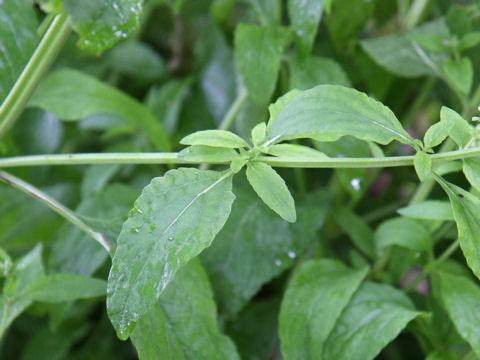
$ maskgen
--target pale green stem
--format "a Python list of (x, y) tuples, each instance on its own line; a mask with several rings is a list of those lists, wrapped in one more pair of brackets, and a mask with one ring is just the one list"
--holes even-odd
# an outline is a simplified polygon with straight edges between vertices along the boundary
[(29, 98), (44, 75), (50, 67), (71, 31), (69, 24), (69, 19), (67, 14), (61, 14), (56, 16), (30, 59), (4, 101), (0, 108), (0, 139), (8, 131), (15, 122), (23, 110)]
[[(69, 154), (41, 155), (0, 158), (0, 168), (30, 166), (61, 165), (119, 164), (199, 164), (203, 163), (220, 164), (229, 164), (229, 161), (221, 161), (211, 162), (207, 159), (189, 160), (179, 158), (177, 153), (90, 153), (88, 154)], [(259, 156), (253, 161), (260, 161), (275, 167), (279, 167), (296, 168), (300, 167), (311, 168), (369, 168), (388, 167), (413, 166), (413, 156), (398, 156), (379, 158), (331, 158), (323, 157), (313, 160), (310, 158), (292, 158), (263, 156)], [(434, 165), (436, 165), (455, 160), (480, 156), (480, 147), (446, 152), (431, 155), (432, 160)]]
[(410, 29), (414, 27), (420, 20), (426, 8), (430, 1), (431, 0), (414, 0), (407, 13), (405, 19), (405, 25), (407, 29)]
[(109, 254), (112, 254), (112, 250), (111, 246), (102, 234), (98, 233), (85, 223), (72, 211), (52, 198), (48, 195), (32, 185), (4, 171), (0, 170), (0, 180), (14, 187), (32, 197), (38, 200), (49, 207), (57, 213), (85, 232), (95, 240), (103, 247), (106, 249)]

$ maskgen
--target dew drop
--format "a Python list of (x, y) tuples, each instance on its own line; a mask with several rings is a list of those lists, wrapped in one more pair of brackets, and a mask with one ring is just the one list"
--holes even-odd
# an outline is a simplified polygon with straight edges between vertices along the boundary
[(352, 179), (350, 183), (354, 190), (359, 191), (360, 189), (360, 179), (356, 178)]
[(113, 3), (113, 5), (112, 5), (115, 10), (118, 11), (119, 9), (119, 7), (117, 3)]
[(291, 259), (297, 258), (296, 257), (296, 253), (292, 251), (288, 251), (287, 254)]
[(442, 42), (442, 43), (444, 46), (448, 46), (449, 44), (449, 40), (448, 39), (444, 39)]
[(121, 31), (117, 31), (113, 34), (117, 37), (122, 37), (123, 33)]
[(275, 260), (275, 265), (277, 266), (281, 266), (282, 265), (282, 261), (278, 259)]

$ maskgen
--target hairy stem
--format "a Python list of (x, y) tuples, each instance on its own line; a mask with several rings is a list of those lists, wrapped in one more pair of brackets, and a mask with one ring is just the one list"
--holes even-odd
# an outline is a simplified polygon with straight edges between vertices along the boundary
[[(220, 164), (229, 164), (229, 161), (223, 161), (211, 162), (207, 159), (189, 160), (179, 158), (177, 153), (91, 153), (87, 154), (68, 154), (24, 156), (4, 158), (0, 158), (0, 168), (30, 166), (62, 165), (117, 164), (199, 164), (203, 163)], [(254, 161), (260, 161), (275, 167), (300, 168), (298, 167), (311, 168), (368, 168), (412, 166), (414, 157), (412, 156), (398, 156), (379, 158), (321, 158), (313, 160), (310, 158), (290, 158), (266, 156), (258, 156)], [(456, 160), (480, 156), (480, 147), (465, 149), (435, 154), (431, 156), (434, 165)]]
[(28, 183), (4, 171), (0, 170), (0, 180), (14, 187), (32, 197), (38, 200), (49, 207), (57, 213), (82, 230), (90, 236), (106, 249), (109, 254), (112, 254), (112, 247), (105, 239), (102, 234), (99, 233), (94, 230), (84, 222), (72, 211), (61, 204), (39, 189)]
[(29, 98), (44, 75), (50, 67), (71, 31), (69, 24), (69, 19), (67, 14), (61, 14), (56, 16), (30, 59), (4, 101), (0, 108), (0, 139), (8, 131), (18, 118)]

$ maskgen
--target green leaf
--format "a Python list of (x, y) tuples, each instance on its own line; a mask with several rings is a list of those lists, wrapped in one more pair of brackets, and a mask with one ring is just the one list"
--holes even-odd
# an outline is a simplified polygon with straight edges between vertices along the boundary
[(424, 143), (426, 149), (430, 149), (438, 145), (444, 141), (450, 134), (455, 125), (455, 121), (451, 121), (451, 117), (446, 117), (445, 121), (441, 121), (434, 124), (428, 128), (424, 136)]
[(293, 89), (277, 99), (276, 101), (268, 106), (269, 114), (270, 115), (269, 120), (267, 124), (267, 134), (271, 127), (274, 123), (277, 117), (283, 108), (293, 99), (297, 96), (303, 93), (301, 91), (297, 89)]
[(295, 222), (296, 218), (295, 203), (284, 181), (272, 167), (264, 163), (258, 162), (249, 162), (247, 165), (247, 169), (246, 174), (249, 182), (257, 194), (263, 201), (268, 206), (285, 220), (291, 222)]
[(117, 242), (117, 247), (109, 277), (107, 296), (107, 311), (120, 339), (126, 339), (133, 329), (134, 323), (152, 308), (167, 285), (186, 263), (210, 245), (216, 235), (224, 225), (230, 212), (234, 196), (231, 192), (231, 174), (211, 171), (201, 171), (190, 167), (167, 172), (163, 177), (155, 178), (142, 192), (123, 227)]
[(472, 48), (476, 46), (480, 43), (480, 32), (478, 31), (474, 31), (476, 32), (471, 32), (464, 35), (461, 39), (459, 47), (459, 50), (462, 51)]
[(251, 136), (252, 142), (255, 146), (260, 146), (264, 140), (266, 136), (266, 124), (265, 122), (261, 122), (254, 127), (251, 132)]
[(427, 34), (440, 36), (446, 38), (450, 37), (448, 28), (445, 23), (445, 19), (441, 18), (425, 24), (405, 33), (393, 34), (381, 37), (364, 40), (360, 42), (362, 47), (375, 62), (390, 72), (405, 77), (416, 77), (424, 75), (439, 75), (442, 64), (447, 54), (429, 51), (424, 51), (413, 39), (419, 34)]
[(214, 147), (234, 148), (249, 147), (248, 143), (237, 135), (229, 131), (221, 130), (205, 130), (203, 131), (198, 131), (194, 133), (187, 136), (180, 140), (180, 144), (187, 145), (204, 145)]
[(294, 30), (297, 50), (301, 58), (304, 58), (309, 55), (313, 46), (319, 23), (321, 19), (323, 11), (323, 0), (288, 0), (288, 13), (290, 20), (292, 29)]
[(445, 61), (443, 65), (443, 70), (446, 77), (449, 82), (459, 90), (463, 93), (468, 95), (470, 92), (473, 80), (473, 68), (472, 63), (470, 59), (465, 57), (457, 61), (452, 59)]
[(408, 297), (400, 291), (388, 285), (364, 282), (354, 295), (336, 323), (324, 346), (323, 359), (354, 359), (369, 360), (375, 358), (382, 349), (400, 333), (410, 321), (421, 314), (414, 310), (414, 306)]
[(422, 151), (417, 151), (414, 157), (414, 164), (415, 170), (421, 182), (425, 181), (426, 179), (429, 175), (431, 171), (432, 165), (432, 160), (430, 156), (426, 153)]
[(462, 116), (453, 110), (447, 107), (443, 106), (441, 109), (440, 116), (441, 121), (449, 122), (454, 124), (454, 125), (450, 132), (450, 136), (459, 147), (463, 147), (467, 145), (475, 134), (473, 129)]
[(289, 85), (291, 89), (296, 89), (305, 90), (321, 84), (325, 84), (340, 85), (350, 87), (351, 83), (346, 74), (340, 65), (332, 59), (323, 57), (309, 56), (304, 61), (300, 61), (297, 57), (289, 57)]
[(107, 282), (102, 279), (97, 279), (85, 276), (70, 274), (54, 274), (36, 280), (28, 284), (21, 296), (32, 301), (37, 301), (49, 303), (55, 303), (65, 301), (71, 301), (79, 299), (84, 299), (106, 295)]
[(375, 248), (374, 233), (366, 223), (355, 213), (346, 207), (338, 205), (336, 205), (332, 213), (340, 227), (347, 233), (354, 244), (359, 249), (370, 258), (375, 258)]
[(323, 357), (325, 343), (337, 320), (350, 299), (368, 272), (367, 268), (360, 270), (352, 270), (336, 260), (322, 259), (324, 260), (312, 260), (304, 263), (298, 267), (290, 281), (282, 302), (279, 318), (279, 330), (282, 352), (286, 360), (293, 359), (332, 359), (337, 357)]
[(425, 251), (431, 248), (433, 244), (427, 227), (419, 221), (407, 218), (395, 218), (384, 222), (377, 228), (375, 235), (375, 240), (377, 251), (380, 255), (384, 248), (395, 245), (415, 251)]
[(280, 218), (264, 204), (249, 187), (235, 186), (235, 193), (237, 198), (233, 206), (231, 215), (224, 227), (217, 236), (214, 243), (201, 255), (201, 259), (205, 266), (211, 280), (220, 309), (230, 314), (238, 312), (261, 288), (266, 283), (280, 274), (293, 265), (312, 243), (315, 232), (323, 223), (327, 214), (329, 202), (325, 193), (309, 194), (308, 199), (299, 202), (297, 206), (298, 212), (298, 221), (294, 224), (289, 224)]
[(413, 140), (404, 129), (396, 117), (386, 106), (362, 93), (352, 89), (334, 85), (320, 85), (312, 89), (307, 90), (296, 96), (285, 105), (269, 128), (269, 138), (277, 141), (301, 138), (311, 138), (321, 141), (334, 141), (345, 135), (351, 135), (363, 140), (369, 140), (388, 145), (393, 139), (405, 144), (413, 144)]
[(79, 35), (78, 45), (82, 48), (87, 49), (97, 55), (129, 36), (135, 31), (138, 25), (140, 13), (142, 9), (143, 0), (117, 0), (113, 2), (93, 0), (84, 0), (80, 2), (75, 0), (63, 0), (63, 7), (66, 12), (70, 14), (73, 27)]
[(150, 140), (159, 150), (170, 151), (170, 144), (164, 130), (155, 117), (144, 105), (122, 92), (108, 85), (101, 82), (95, 78), (72, 69), (63, 69), (53, 73), (43, 80), (29, 101), (29, 106), (35, 106), (51, 112), (66, 121), (83, 119), (91, 115), (103, 113), (115, 114), (125, 119), (133, 126), (140, 128)]
[(480, 316), (478, 310), (478, 300), (480, 297), (480, 289), (477, 284), (467, 278), (443, 272), (439, 272), (435, 275), (440, 280), (440, 295), (445, 308), (459, 333), (472, 347), (477, 356), (480, 356), (480, 330), (479, 332)]
[(463, 171), (466, 177), (470, 183), (476, 190), (480, 191), (480, 159), (478, 158), (467, 158), (463, 160)]
[(165, 358), (190, 360), (203, 359), (228, 359), (235, 360), (239, 358), (234, 345), (230, 339), (220, 333), (218, 329), (215, 304), (207, 275), (198, 260), (193, 260), (179, 272), (174, 279), (167, 287), (160, 297), (156, 305), (140, 320), (131, 336), (132, 341), (138, 352), (139, 360), (160, 360)]
[(263, 104), (268, 102), (272, 94), (276, 84), (281, 57), (282, 53), (290, 38), (290, 32), (286, 29), (278, 27), (261, 27), (256, 25), (238, 24), (235, 33), (235, 59), (238, 65), (239, 70), (249, 94), (256, 103)]
[(269, 26), (274, 25), (279, 25), (281, 18), (281, 11), (282, 5), (280, 0), (248, 0), (249, 5), (261, 24)]
[(434, 177), (449, 197), (453, 212), (453, 215), (457, 224), (458, 238), (462, 250), (468, 265), (475, 275), (480, 279), (480, 200), (471, 194), (437, 176)]
[(222, 148), (200, 145), (194, 145), (186, 148), (179, 152), (178, 157), (180, 159), (192, 161), (204, 161), (210, 163), (223, 163), (231, 161), (240, 158), (240, 156), (234, 149), (228, 148)]
[(0, 38), (0, 104), (1, 104), (15, 82), (34, 51), (37, 40), (37, 35), (36, 30), (38, 23), (32, 2), (31, 0), (12, 0), (8, 1), (3, 1), (0, 5)]
[(405, 217), (416, 219), (437, 220), (453, 220), (453, 215), (450, 203), (446, 201), (436, 200), (428, 200), (423, 202), (414, 204), (409, 206), (398, 209), (397, 212), (401, 215)]
[(267, 154), (279, 157), (295, 159), (300, 161), (302, 159), (310, 159), (308, 160), (317, 159), (324, 159), (328, 157), (325, 154), (310, 147), (305, 146), (296, 144), (276, 144), (268, 147), (265, 151)]

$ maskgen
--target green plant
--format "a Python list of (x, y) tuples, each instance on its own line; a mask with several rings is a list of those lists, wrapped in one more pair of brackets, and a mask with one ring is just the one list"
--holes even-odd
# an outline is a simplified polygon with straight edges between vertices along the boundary
[(431, 1), (261, 0), (148, 0), (37, 0), (2, 0), (0, 12), (0, 112), (0, 194), (0, 264), (3, 287), (0, 305), (1, 359), (132, 359), (239, 359), (472, 359), (480, 357), (479, 297), (480, 293), (480, 136), (479, 126), (480, 78), (480, 4), (470, 0), (459, 6), (444, 0)]

